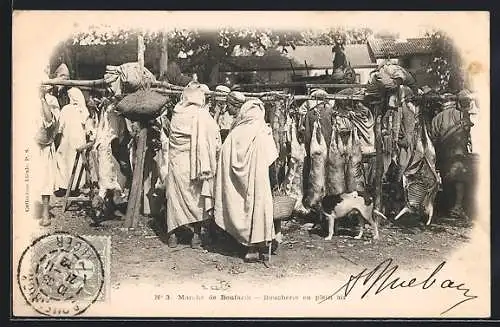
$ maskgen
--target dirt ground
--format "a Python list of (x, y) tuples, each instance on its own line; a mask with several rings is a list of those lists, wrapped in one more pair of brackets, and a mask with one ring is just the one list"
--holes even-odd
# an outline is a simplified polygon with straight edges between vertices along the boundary
[(353, 239), (355, 228), (349, 228), (349, 221), (339, 222), (340, 228), (338, 235), (334, 236), (332, 241), (325, 241), (322, 236), (316, 229), (310, 230), (312, 224), (296, 217), (282, 223), (283, 241), (280, 245), (276, 255), (271, 256), (271, 264), (257, 263), (243, 263), (241, 249), (229, 240), (220, 240), (215, 245), (202, 250), (191, 249), (187, 242), (179, 244), (177, 248), (168, 248), (161, 219), (142, 216), (138, 228), (131, 230), (124, 229), (122, 220), (110, 220), (102, 222), (99, 226), (94, 226), (87, 211), (90, 204), (74, 204), (66, 213), (62, 213), (62, 198), (53, 198), (52, 223), (46, 231), (68, 231), (83, 235), (111, 235), (112, 248), (111, 263), (111, 288), (119, 288), (121, 283), (133, 281), (150, 283), (157, 285), (174, 278), (178, 281), (209, 278), (215, 280), (270, 278), (285, 278), (323, 273), (340, 270), (374, 266), (384, 259), (392, 258), (402, 267), (418, 269), (423, 262), (445, 260), (450, 252), (467, 242), (471, 226), (459, 220), (436, 218), (431, 226), (426, 227), (414, 217), (403, 217), (396, 223), (389, 221), (383, 223), (380, 227), (380, 240), (373, 241), (370, 229), (366, 228), (363, 238), (359, 240)]

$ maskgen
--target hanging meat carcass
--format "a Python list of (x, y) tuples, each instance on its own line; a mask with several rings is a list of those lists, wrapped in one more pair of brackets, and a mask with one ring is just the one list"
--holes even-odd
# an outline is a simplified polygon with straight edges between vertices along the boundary
[(339, 136), (335, 129), (332, 129), (331, 139), (328, 154), (327, 172), (326, 191), (327, 195), (336, 195), (344, 193), (346, 188), (345, 177), (345, 163), (346, 163), (344, 154), (345, 150), (346, 150), (342, 140)]
[(126, 195), (123, 191), (128, 185), (131, 175), (131, 170), (126, 151), (126, 146), (128, 139), (128, 133), (124, 119), (114, 109), (114, 105), (110, 104), (103, 108), (96, 132), (96, 140), (90, 155), (95, 155), (96, 161), (96, 167), (98, 178), (98, 194), (95, 194), (92, 200), (92, 208), (94, 212), (94, 219), (98, 219), (116, 213), (114, 211), (118, 206), (126, 201)]
[(424, 121), (420, 120), (415, 127), (414, 134), (411, 138), (411, 142), (415, 144), (408, 163), (402, 177), (404, 190), (406, 195), (406, 205), (398, 214), (394, 219), (398, 219), (408, 212), (421, 213), (425, 214), (427, 218), (426, 224), (429, 225), (433, 217), (434, 209), (434, 201), (441, 183), (441, 179), (436, 170), (435, 164), (436, 160), (435, 150), (429, 136)]
[(297, 122), (293, 119), (290, 126), (291, 146), (290, 160), (287, 174), (284, 183), (286, 195), (293, 197), (297, 200), (294, 211), (304, 213), (306, 210), (302, 202), (303, 196), (303, 173), (304, 159), (306, 155), (305, 145), (303, 143), (299, 143), (297, 139), (297, 128), (296, 126)]
[(286, 123), (286, 111), (281, 100), (273, 102), (266, 108), (268, 113), (268, 120), (271, 126), (276, 147), (278, 150), (278, 157), (274, 163), (270, 166), (271, 176), (271, 184), (275, 187), (279, 186), (284, 180), (285, 176), (288, 152), (287, 146)]
[(347, 192), (355, 192), (353, 191), (361, 192), (365, 192), (365, 181), (363, 169), (362, 154), (361, 148), (361, 144), (360, 140), (358, 136), (357, 128), (354, 127), (350, 135), (346, 149), (348, 158), (346, 165), (346, 184)]
[(325, 190), (325, 175), (327, 154), (327, 148), (326, 144), (319, 121), (314, 121), (310, 150), (311, 166), (309, 173), (307, 195), (304, 201), (305, 208), (312, 208), (318, 205), (324, 196)]

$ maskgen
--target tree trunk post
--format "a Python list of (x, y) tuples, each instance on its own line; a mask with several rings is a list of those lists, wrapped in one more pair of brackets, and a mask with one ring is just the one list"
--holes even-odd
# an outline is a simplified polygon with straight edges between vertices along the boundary
[(162, 80), (164, 76), (165, 76), (167, 72), (168, 62), (168, 36), (166, 31), (165, 31), (161, 33), (161, 45), (160, 49), (161, 49), (160, 59), (159, 68), (160, 72), (159, 75), (159, 79)]
[(132, 180), (132, 186), (130, 189), (130, 195), (128, 200), (127, 213), (125, 217), (125, 227), (129, 228), (136, 227), (139, 220), (143, 188), (144, 176), (144, 160), (146, 152), (146, 140), (148, 135), (148, 131), (147, 127), (142, 126), (137, 137), (137, 147), (135, 161), (134, 174)]
[(144, 55), (145, 49), (144, 38), (142, 34), (139, 34), (138, 39), (138, 62), (140, 69), (140, 71), (143, 75), (144, 65)]
[[(147, 146), (148, 127), (146, 122), (140, 122), (140, 130), (136, 138), (136, 142), (137, 146), (136, 150), (135, 167), (134, 167), (132, 183), (125, 219), (125, 227), (129, 228), (137, 226), (139, 219), (142, 196), (144, 185), (144, 162)], [(142, 34), (138, 36), (138, 61), (141, 73), (141, 78), (143, 77), (144, 61), (144, 56), (145, 48), (143, 35)]]

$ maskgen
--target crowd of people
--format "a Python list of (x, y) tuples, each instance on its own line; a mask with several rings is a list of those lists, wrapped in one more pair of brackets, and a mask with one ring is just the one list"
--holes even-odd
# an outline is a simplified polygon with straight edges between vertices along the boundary
[[(266, 106), (260, 99), (248, 98), (242, 93), (221, 85), (214, 90), (227, 96), (219, 96), (210, 102), (207, 96), (208, 86), (192, 80), (184, 88), (179, 102), (158, 118), (160, 143), (157, 153), (151, 160), (156, 160), (165, 195), (164, 215), (169, 247), (175, 247), (178, 241), (176, 234), (180, 227), (191, 229), (191, 247), (196, 248), (202, 246), (202, 233), (213, 223), (247, 248), (245, 260), (251, 262), (259, 260), (267, 251), (268, 244), (279, 239), (279, 225), (273, 219), (273, 195), (269, 171), (278, 156), (278, 148), (269, 123), (266, 119)], [(50, 196), (65, 196), (70, 187), (70, 193), (87, 192), (85, 182), (93, 179), (78, 165), (76, 171), (83, 171), (83, 177), (69, 184), (77, 154), (87, 155), (86, 148), (96, 152), (97, 165), (90, 168), (97, 171), (98, 196), (103, 199), (109, 191), (122, 191), (129, 186), (133, 164), (133, 123), (115, 113), (116, 99), (102, 101), (101, 111), (75, 87), (43, 87), (40, 92), (41, 110), (37, 120), (37, 161), (47, 169), (40, 182), (40, 225), (50, 225)], [(384, 124), (384, 172), (394, 163), (397, 167), (395, 182), (403, 185), (406, 205), (402, 211), (420, 213), (426, 206), (424, 201), (435, 201), (427, 195), (430, 189), (437, 189), (442, 184), (453, 188), (454, 198), (451, 214), (465, 219), (464, 202), (466, 184), (470, 178), (470, 167), (467, 161), (471, 126), (470, 111), (475, 107), (468, 91), (461, 91), (457, 99), (445, 95), (440, 112), (428, 123), (422, 117), (422, 108), (414, 98), (414, 91), (402, 84), (391, 98), (383, 120)], [(315, 122), (318, 121), (327, 145), (342, 138), (331, 140), (332, 131), (340, 125), (360, 135), (362, 152), (366, 154), (374, 151), (373, 120), (372, 110), (360, 103), (348, 108), (339, 101), (325, 100), (326, 90), (315, 90), (312, 94), (313, 99), (303, 103), (295, 113), (292, 122), (293, 139), (305, 146), (306, 160), (302, 175), (305, 181), (311, 168), (307, 163), (313, 136), (317, 135)], [(363, 162), (363, 183), (369, 191), (373, 180), (373, 160)], [(55, 78), (69, 79), (69, 69), (63, 64), (55, 71)], [(311, 211), (311, 204), (301, 198), (297, 201)], [(332, 112), (340, 119), (332, 119)], [(338, 115), (342, 110), (348, 113)]]

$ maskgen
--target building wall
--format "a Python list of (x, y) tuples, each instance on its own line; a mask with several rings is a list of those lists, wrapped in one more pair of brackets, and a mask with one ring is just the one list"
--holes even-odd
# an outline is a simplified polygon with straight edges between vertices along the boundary
[[(400, 65), (400, 59), (398, 58), (390, 58), (389, 61), (394, 64)], [(379, 58), (381, 59), (376, 59), (377, 66), (378, 65), (380, 65), (386, 62), (388, 60), (384, 58)]]
[(357, 82), (361, 84), (367, 84), (370, 78), (370, 73), (375, 69), (373, 68), (357, 68), (355, 69), (356, 75), (357, 75), (359, 75), (359, 79), (358, 80), (358, 76), (357, 77)]

